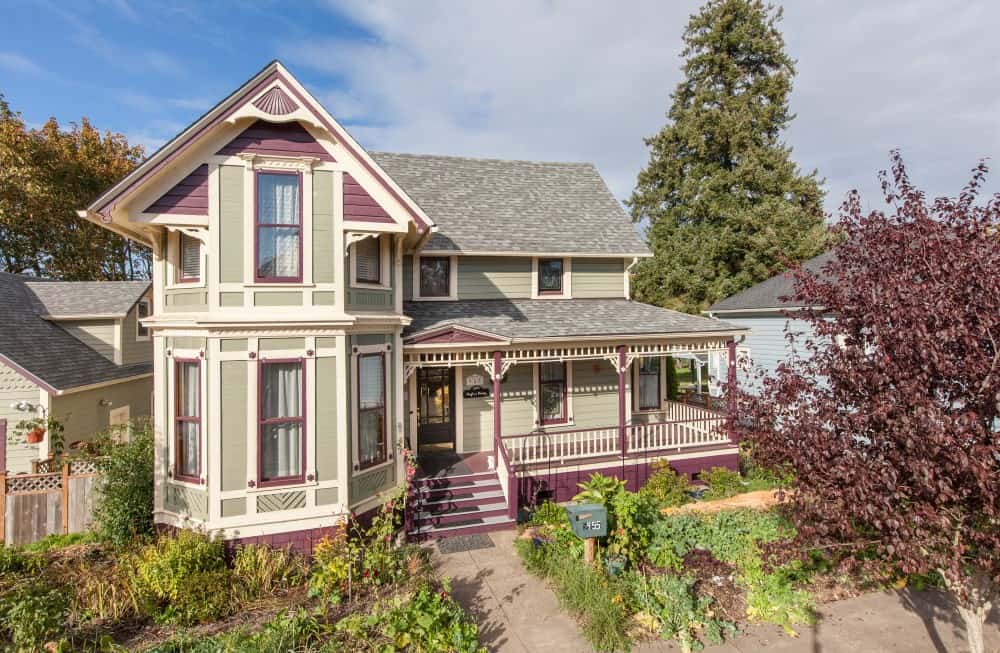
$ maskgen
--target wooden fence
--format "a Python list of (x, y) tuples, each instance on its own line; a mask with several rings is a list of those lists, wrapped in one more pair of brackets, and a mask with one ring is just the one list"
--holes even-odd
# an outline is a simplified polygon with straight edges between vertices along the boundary
[(11, 545), (22, 545), (32, 543), (49, 535), (82, 532), (88, 529), (91, 523), (94, 504), (94, 487), (100, 478), (99, 461), (91, 458), (57, 460), (37, 468), (39, 473), (12, 475), (0, 474), (0, 542)]

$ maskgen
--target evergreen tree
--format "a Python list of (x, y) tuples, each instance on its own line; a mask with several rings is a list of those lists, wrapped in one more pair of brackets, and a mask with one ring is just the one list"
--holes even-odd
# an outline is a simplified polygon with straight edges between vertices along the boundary
[(684, 77), (673, 94), (666, 127), (645, 142), (651, 149), (649, 164), (638, 175), (637, 187), (628, 202), (634, 221), (648, 224), (648, 238), (655, 257), (641, 261), (634, 278), (634, 296), (649, 303), (693, 312), (775, 274), (786, 260), (801, 261), (821, 253), (826, 245), (826, 229), (821, 208), (823, 194), (815, 171), (804, 176), (790, 158), (791, 150), (779, 138), (793, 117), (788, 105), (795, 63), (785, 52), (783, 39), (776, 26), (781, 18), (781, 10), (759, 0), (711, 0), (691, 18), (684, 35)]

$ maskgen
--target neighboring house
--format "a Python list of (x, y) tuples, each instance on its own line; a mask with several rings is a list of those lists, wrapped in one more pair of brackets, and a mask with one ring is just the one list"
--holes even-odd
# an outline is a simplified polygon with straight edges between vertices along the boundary
[[(805, 306), (791, 298), (794, 293), (793, 278), (789, 272), (784, 272), (716, 303), (704, 311), (707, 316), (726, 320), (734, 324), (747, 328), (751, 331), (739, 345), (740, 353), (749, 357), (755, 369), (760, 369), (769, 374), (774, 372), (779, 362), (789, 357), (794, 352), (792, 344), (785, 335), (789, 332), (805, 335), (811, 331), (807, 322), (795, 318), (795, 312)], [(821, 273), (824, 266), (831, 260), (832, 252), (827, 252), (802, 263), (803, 268), (817, 274)], [(738, 382), (745, 385), (753, 385), (755, 380), (740, 366)]]
[(665, 362), (670, 354), (727, 354), (744, 330), (724, 322), (636, 303), (629, 300), (629, 270), (648, 250), (592, 165), (366, 152), (278, 62), (270, 64), (98, 199), (80, 215), (113, 231), (148, 244), (153, 250), (154, 290), (153, 330), (157, 434), (155, 520), (174, 527), (198, 526), (234, 542), (260, 541), (308, 549), (328, 528), (379, 506), (386, 491), (404, 480), (403, 446), (415, 451), (426, 487), (407, 514), (411, 535), (437, 535), (511, 526), (518, 507), (544, 495), (566, 500), (594, 470), (623, 475), (635, 486), (656, 459), (667, 458), (685, 474), (737, 462), (737, 448), (724, 431), (721, 413), (666, 401)]
[(152, 335), (137, 319), (150, 315), (152, 296), (150, 282), (62, 282), (0, 272), (0, 302), (5, 316), (0, 321), (0, 435), (5, 459), (0, 467), (10, 473), (31, 472), (31, 461), (49, 456), (49, 436), (39, 444), (28, 444), (15, 432), (17, 423), (47, 413), (65, 425), (65, 444), (89, 439), (114, 424), (149, 415), (152, 389)]

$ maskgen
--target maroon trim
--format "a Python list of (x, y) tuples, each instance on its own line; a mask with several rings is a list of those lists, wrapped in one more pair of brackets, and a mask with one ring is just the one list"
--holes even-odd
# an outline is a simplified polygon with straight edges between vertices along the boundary
[[(539, 384), (539, 396), (538, 400), (539, 410), (539, 422), (543, 425), (555, 425), (568, 423), (568, 376), (567, 363), (544, 362), (538, 364)], [(546, 385), (553, 385), (558, 383), (561, 387), (561, 413), (559, 417), (546, 419), (543, 414), (542, 389)], [(561, 365), (562, 371), (562, 376), (561, 380), (556, 380), (542, 381), (542, 366), (547, 365), (557, 364)]]
[[(372, 174), (378, 178), (389, 177), (383, 172), (379, 172), (352, 147), (344, 132), (338, 129), (322, 115), (322, 111), (317, 111), (280, 72), (274, 71), (234, 101), (230, 108), (194, 132), (176, 149), (130, 183), (124, 188), (104, 202), (96, 211), (107, 217), (110, 213), (108, 206), (129, 191), (141, 181), (159, 170), (190, 147), (193, 141), (204, 132), (222, 122), (245, 104), (248, 98), (258, 93), (262, 89), (276, 80), (284, 81), (292, 93), (303, 104), (310, 105), (317, 118), (329, 131), (337, 136), (337, 140)], [(423, 233), (430, 225), (412, 209), (415, 207), (414, 202), (405, 200), (390, 184), (382, 183), (387, 191), (401, 204), (410, 207), (411, 216), (418, 225), (418, 232)]]
[[(358, 354), (356, 361), (355, 381), (357, 388), (355, 401), (357, 409), (358, 419), (357, 429), (358, 439), (356, 445), (358, 449), (358, 461), (357, 470), (363, 470), (388, 462), (387, 423), (388, 416), (387, 411), (388, 396), (387, 387), (387, 374), (385, 352), (375, 352), (373, 353)], [(361, 418), (361, 390), (360, 375), (361, 359), (374, 356), (379, 357), (382, 368), (382, 430), (379, 447), (381, 451), (380, 456), (372, 461), (364, 462), (360, 460)], [(369, 412), (375, 409), (364, 409)]]
[(209, 202), (208, 195), (208, 165), (203, 163), (142, 211), (145, 213), (160, 214), (208, 215)]
[[(451, 258), (447, 256), (418, 256), (417, 272), (418, 278), (417, 283), (419, 292), (419, 298), (434, 298), (449, 297), (451, 293)], [(447, 265), (447, 286), (444, 295), (429, 295), (424, 293), (422, 279), (423, 279), (422, 270), (424, 261), (445, 261)]]
[(298, 122), (279, 123), (257, 120), (215, 153), (219, 155), (238, 155), (244, 153), (250, 153), (265, 156), (309, 156), (328, 162), (335, 161), (334, 157)]
[[(295, 172), (279, 170), (260, 169), (254, 171), (254, 281), (261, 283), (301, 283), (303, 278), (303, 247), (304, 233), (303, 180), (301, 172)], [(298, 203), (299, 219), (297, 225), (270, 223), (260, 223), (259, 218), (259, 178), (261, 174), (291, 176), (297, 177), (299, 199)], [(296, 277), (259, 277), (259, 232), (262, 227), (271, 228), (298, 229), (298, 270)]]
[[(500, 351), (495, 351), (493, 355), (493, 382), (494, 404), (493, 416), (494, 420), (494, 456), (496, 456), (502, 436), (501, 413), (501, 385), (502, 355)], [(508, 461), (508, 469), (512, 469)]]
[[(181, 232), (178, 239), (178, 264), (175, 271), (175, 283), (179, 284), (192, 283), (198, 283), (201, 278), (201, 243), (199, 240)], [(185, 240), (193, 241), (198, 248), (199, 266), (199, 276), (195, 277), (183, 277), (184, 253), (184, 248)]]
[[(306, 372), (303, 358), (262, 359), (258, 360), (258, 382), (257, 413), (258, 417), (257, 434), (257, 476), (256, 487), (262, 488), (286, 485), (300, 484), (305, 482), (305, 471), (307, 464), (306, 445), (307, 441), (306, 430), (307, 399), (306, 384)], [(299, 364), (301, 373), (300, 390), (301, 399), (300, 416), (296, 418), (285, 417), (277, 418), (265, 418), (263, 412), (263, 368), (268, 364), (295, 363)], [(263, 448), (263, 427), (270, 424), (298, 423), (300, 427), (301, 440), (300, 467), (300, 473), (293, 476), (279, 477), (268, 479), (264, 479), (262, 454)]]
[[(202, 435), (203, 431), (201, 422), (202, 412), (201, 360), (197, 358), (174, 358), (174, 436), (175, 446), (174, 479), (197, 484), (201, 482), (201, 465), (203, 441)], [(186, 364), (194, 364), (198, 371), (197, 416), (181, 415), (181, 376), (178, 372), (181, 366)], [(182, 430), (178, 428), (180, 424), (188, 423), (197, 424), (198, 438), (198, 446), (197, 469), (194, 475), (185, 474), (182, 470), (183, 450)]]
[(345, 221), (352, 221), (394, 224), (395, 221), (384, 209), (349, 173), (345, 173), (343, 180), (343, 213)]
[(459, 327), (454, 327), (450, 326), (437, 329), (413, 336), (406, 340), (407, 344), (426, 344), (449, 343), (457, 343), (466, 342), (470, 343), (483, 342), (508, 342), (504, 338), (477, 334), (466, 331)]
[(737, 402), (736, 397), (737, 383), (736, 346), (735, 340), (728, 341), (728, 359), (726, 395), (728, 412), (727, 429), (730, 441), (734, 443), (739, 443), (739, 438), (737, 434), (736, 424)]
[[(536, 291), (538, 295), (560, 295), (564, 294), (563, 277), (565, 273), (565, 259), (561, 258), (545, 258), (538, 260), (538, 270), (536, 284)], [(542, 279), (541, 268), (544, 263), (554, 262), (558, 261), (560, 265), (559, 285), (559, 289), (543, 289), (541, 286)]]
[(621, 344), (618, 348), (618, 377), (619, 421), (618, 426), (619, 430), (620, 446), (622, 453), (623, 461), (627, 448), (626, 421), (626, 394), (625, 387), (627, 360), (627, 347)]
[(662, 390), (661, 383), (663, 358), (658, 357), (648, 357), (658, 362), (657, 369), (655, 376), (657, 385), (656, 397), (657, 403), (655, 406), (642, 406), (642, 378), (643, 376), (641, 363), (643, 359), (640, 359), (640, 363), (637, 367), (637, 386), (635, 394), (636, 399), (635, 404), (636, 411), (655, 411), (662, 410)]
[[(381, 251), (382, 247), (381, 236), (374, 237), (376, 253), (376, 261), (375, 270), (377, 275), (374, 279), (360, 277), (357, 271), (357, 260), (354, 261), (356, 281), (361, 283), (380, 284), (381, 282), (381, 266), (382, 268)], [(357, 259), (357, 247), (361, 241), (354, 244), (355, 252), (355, 259)]]

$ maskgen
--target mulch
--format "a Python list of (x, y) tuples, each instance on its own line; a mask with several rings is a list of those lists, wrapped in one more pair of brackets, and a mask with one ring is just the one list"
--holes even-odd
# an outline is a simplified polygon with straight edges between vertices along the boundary
[(710, 596), (713, 600), (710, 608), (719, 618), (734, 622), (744, 621), (746, 617), (746, 604), (743, 593), (735, 582), (735, 567), (714, 557), (710, 551), (699, 549), (693, 549), (687, 553), (683, 560), (683, 569), (695, 578), (694, 590), (698, 596)]

